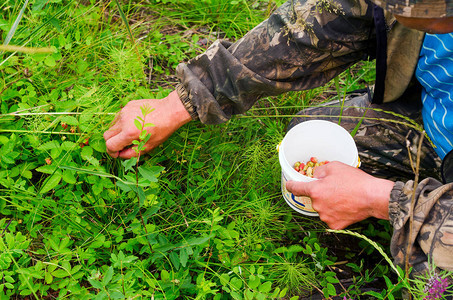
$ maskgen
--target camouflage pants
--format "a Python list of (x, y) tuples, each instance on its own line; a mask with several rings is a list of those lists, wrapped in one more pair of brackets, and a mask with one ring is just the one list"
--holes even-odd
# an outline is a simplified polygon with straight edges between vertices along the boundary
[[(413, 99), (402, 99), (392, 103), (377, 105), (371, 103), (367, 94), (351, 94), (346, 98), (342, 108), (338, 101), (328, 103), (321, 106), (307, 108), (298, 113), (301, 117), (294, 117), (288, 126), (288, 130), (299, 123), (312, 118), (334, 121), (338, 123), (341, 115), (341, 126), (350, 132), (356, 131), (354, 138), (359, 151), (359, 156), (362, 163), (360, 168), (369, 174), (394, 181), (414, 180), (415, 174), (411, 164), (415, 167), (421, 134), (420, 130), (422, 122), (421, 115), (421, 102)], [(420, 179), (431, 177), (441, 180), (440, 170), (441, 160), (435, 152), (429, 139), (425, 135), (421, 148), (419, 170)]]

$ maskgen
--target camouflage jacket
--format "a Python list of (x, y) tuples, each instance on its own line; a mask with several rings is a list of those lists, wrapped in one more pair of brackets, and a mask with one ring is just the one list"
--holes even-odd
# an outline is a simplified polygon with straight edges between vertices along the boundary
[[(177, 69), (177, 75), (181, 82), (178, 88), (179, 95), (194, 119), (198, 119), (204, 124), (213, 124), (225, 122), (233, 115), (245, 112), (261, 97), (280, 94), (286, 92), (310, 89), (323, 85), (358, 61), (374, 57), (376, 50), (373, 13), (373, 5), (365, 0), (338, 0), (334, 2), (330, 0), (290, 0), (280, 7), (266, 20), (254, 28), (234, 44), (222, 40), (217, 41), (204, 53), (194, 58), (185, 64), (180, 64)], [(415, 68), (423, 37), (423, 33), (403, 27), (391, 16), (385, 16), (388, 29), (387, 70), (384, 101), (394, 100), (402, 94), (411, 80)]]
[[(217, 41), (204, 53), (177, 67), (177, 75), (181, 82), (177, 88), (180, 98), (193, 118), (207, 124), (225, 123), (232, 115), (246, 112), (260, 97), (313, 88), (323, 85), (355, 63), (373, 56), (376, 52), (373, 6), (369, 1), (362, 0), (290, 0), (277, 9), (271, 16), (236, 42)], [(445, 269), (453, 270), (453, 224), (452, 209), (453, 187), (428, 178), (421, 182), (416, 191), (417, 203), (414, 212), (414, 230), (409, 238), (408, 224), (411, 213), (410, 203), (413, 183), (396, 182), (390, 198), (390, 220), (394, 228), (391, 251), (397, 263), (402, 265), (409, 240), (413, 255), (410, 260), (418, 271), (426, 267), (427, 257), (431, 257), (437, 265)], [(402, 95), (412, 79), (424, 34), (401, 26), (392, 16), (386, 16), (388, 43), (387, 70), (385, 84), (384, 101), (391, 101)]]

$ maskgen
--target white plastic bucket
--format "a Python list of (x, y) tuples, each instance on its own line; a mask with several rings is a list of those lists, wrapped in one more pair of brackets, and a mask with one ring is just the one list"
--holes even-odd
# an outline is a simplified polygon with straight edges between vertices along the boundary
[(311, 198), (303, 196), (295, 196), (286, 189), (286, 183), (288, 180), (309, 182), (317, 179), (306, 176), (301, 174), (294, 169), (294, 164), (299, 161), (305, 163), (309, 161), (311, 157), (315, 157), (320, 161), (338, 161), (355, 167), (359, 167), (359, 160), (357, 147), (350, 133), (340, 126), (333, 122), (321, 120), (309, 120), (296, 125), (287, 132), (284, 138), (278, 147), (279, 157), (279, 161), (282, 169), (281, 188), (283, 197), (289, 206), (299, 213), (311, 216), (318, 216), (318, 214), (312, 207)]

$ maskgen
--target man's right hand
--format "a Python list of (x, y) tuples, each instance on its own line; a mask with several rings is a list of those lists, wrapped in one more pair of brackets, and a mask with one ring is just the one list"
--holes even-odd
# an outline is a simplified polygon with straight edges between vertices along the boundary
[(107, 153), (114, 158), (119, 157), (127, 159), (138, 155), (130, 146), (133, 140), (138, 140), (140, 132), (135, 126), (134, 121), (138, 116), (142, 117), (141, 107), (147, 105), (155, 109), (146, 116), (145, 123), (151, 123), (155, 126), (146, 128), (151, 137), (145, 145), (144, 153), (148, 152), (162, 143), (166, 140), (179, 128), (191, 120), (190, 114), (187, 111), (181, 101), (176, 91), (173, 91), (166, 97), (162, 99), (147, 99), (130, 101), (118, 114), (109, 130), (104, 133), (104, 138), (106, 142)]

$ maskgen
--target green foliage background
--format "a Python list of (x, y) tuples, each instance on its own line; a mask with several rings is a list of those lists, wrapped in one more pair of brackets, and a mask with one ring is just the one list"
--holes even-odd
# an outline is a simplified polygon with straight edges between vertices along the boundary
[[(371, 288), (390, 298), (400, 289), (390, 283), (378, 285), (382, 278), (395, 279), (386, 261), (373, 246), (361, 239), (327, 232), (319, 220), (298, 215), (286, 205), (280, 194), (280, 169), (275, 148), (284, 135), (286, 124), (297, 111), (334, 93), (334, 84), (315, 90), (263, 99), (248, 113), (220, 126), (206, 126), (193, 122), (182, 127), (165, 143), (140, 160), (123, 161), (110, 158), (106, 153), (102, 135), (120, 107), (132, 99), (163, 98), (176, 85), (174, 70), (178, 63), (203, 52), (216, 38), (235, 40), (264, 19), (279, 5), (278, 1), (190, 0), (111, 1), (39, 0), (24, 1), (6, 0), (0, 4), (0, 30), (2, 41), (6, 44), (8, 33), (14, 33), (8, 45), (53, 49), (50, 53), (0, 52), (0, 299), (263, 299), (268, 298), (297, 299), (316, 291), (327, 297), (338, 295), (358, 298)], [(337, 82), (343, 90), (353, 90), (374, 79), (372, 64), (363, 63), (343, 74)], [(353, 229), (366, 235), (386, 249), (389, 242), (390, 230), (388, 222), (365, 221)]]

